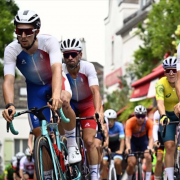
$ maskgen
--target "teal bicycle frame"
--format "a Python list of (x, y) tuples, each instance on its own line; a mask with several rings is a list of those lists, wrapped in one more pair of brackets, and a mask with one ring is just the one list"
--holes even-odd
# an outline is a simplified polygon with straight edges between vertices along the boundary
[[(61, 169), (60, 170), (61, 176), (61, 180), (66, 180), (66, 174), (62, 171), (61, 166), (58, 159), (53, 146), (51, 140), (49, 136), (48, 127), (52, 129), (55, 133), (57, 146), (60, 152), (61, 150), (62, 152), (62, 146), (66, 152), (67, 153), (68, 151), (64, 143), (61, 141), (60, 140), (59, 136), (60, 136), (57, 123), (49, 123), (45, 120), (43, 119), (42, 121), (40, 117), (38, 117), (39, 119), (41, 130), (41, 137), (45, 137), (47, 140), (50, 148), (50, 152), (52, 157), (53, 166), (54, 166), (55, 175), (55, 179), (52, 180), (59, 180), (58, 174), (58, 169)], [(34, 114), (35, 116), (37, 113), (38, 112), (43, 112), (41, 111), (49, 106), (45, 106), (39, 109), (35, 108), (34, 108), (25, 111), (19, 112), (14, 115), (14, 117), (20, 116), (21, 114), (30, 113)], [(11, 131), (13, 135), (18, 135), (19, 132), (15, 130), (12, 121), (9, 125), (7, 122), (7, 132), (8, 130), (9, 126)], [(66, 123), (70, 121), (70, 120), (65, 117), (61, 108), (60, 110), (61, 118)], [(75, 164), (75, 167), (78, 173), (77, 177), (71, 180), (80, 180), (81, 178), (81, 173)], [(43, 168), (43, 164), (41, 162), (40, 166), (42, 175), (41, 173), (41, 176), (42, 180), (44, 180)], [(40, 158), (43, 159), (43, 156), (41, 148), (40, 151)], [(57, 164), (59, 167), (57, 170)], [(11, 114), (11, 112), (8, 113)]]

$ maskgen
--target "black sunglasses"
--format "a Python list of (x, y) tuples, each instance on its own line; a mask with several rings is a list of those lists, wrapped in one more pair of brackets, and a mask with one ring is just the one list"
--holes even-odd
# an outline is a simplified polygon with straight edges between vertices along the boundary
[(68, 59), (70, 55), (73, 59), (74, 58), (80, 53), (76, 51), (72, 52), (64, 52), (63, 54), (64, 58)]
[(137, 114), (136, 117), (139, 118), (145, 118), (146, 115), (142, 114)]
[(15, 32), (17, 35), (18, 36), (22, 36), (23, 32), (27, 35), (25, 36), (29, 36), (33, 35), (33, 33), (38, 29), (27, 28), (29, 29), (22, 29), (16, 28)]
[(175, 69), (166, 69), (165, 72), (168, 73), (175, 73), (173, 74), (177, 73), (177, 70)]

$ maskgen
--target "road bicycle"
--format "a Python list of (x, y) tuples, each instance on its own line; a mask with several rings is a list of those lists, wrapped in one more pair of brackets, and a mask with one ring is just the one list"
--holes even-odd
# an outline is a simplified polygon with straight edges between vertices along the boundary
[[(14, 117), (16, 117), (26, 113), (30, 113), (34, 115), (39, 119), (41, 130), (41, 136), (40, 136), (36, 139), (34, 152), (35, 160), (35, 167), (36, 175), (38, 180), (45, 180), (44, 175), (45, 172), (46, 174), (46, 178), (48, 175), (49, 179), (56, 180), (72, 180), (70, 179), (76, 180), (80, 180), (81, 178), (81, 173), (76, 165), (72, 165), (73, 168), (76, 169), (76, 177), (73, 176), (71, 172), (68, 163), (64, 164), (65, 159), (67, 163), (67, 156), (64, 157), (64, 155), (62, 152), (62, 147), (66, 153), (67, 154), (68, 154), (67, 149), (63, 142), (61, 141), (60, 140), (59, 136), (58, 125), (55, 121), (55, 123), (47, 123), (42, 111), (47, 108), (49, 108), (50, 107), (46, 105), (38, 109), (39, 108), (31, 108), (31, 109), (15, 113)], [(60, 157), (57, 157), (54, 147), (48, 132), (49, 129), (51, 129), (55, 132), (56, 142), (57, 146), (60, 153)], [(7, 132), (9, 132), (9, 128), (14, 135), (18, 135), (18, 131), (15, 130), (12, 122), (10, 123), (7, 122)], [(61, 107), (61, 109), (57, 111), (57, 114), (62, 117), (60, 118), (66, 123), (70, 121), (70, 120), (65, 117)], [(11, 114), (13, 110), (9, 110), (9, 114)]]
[[(92, 116), (90, 117), (76, 117), (76, 141), (79, 149), (82, 156), (82, 161), (77, 164), (78, 168), (81, 173), (81, 179), (84, 180), (90, 179), (90, 174), (88, 162), (87, 158), (87, 154), (83, 139), (82, 138), (81, 132), (82, 134), (81, 126), (81, 122), (82, 120), (86, 120), (89, 119), (94, 120), (94, 117)], [(99, 121), (99, 116), (97, 113), (95, 114), (98, 127), (98, 132), (100, 132), (102, 137), (102, 144), (104, 143), (105, 139), (104, 133), (103, 133), (101, 125)]]
[[(177, 133), (177, 137), (176, 140), (177, 138), (176, 147), (175, 159), (174, 170), (174, 180), (179, 180), (180, 178), (180, 121), (171, 121), (173, 122), (169, 122), (169, 124), (177, 124), (178, 129)], [(163, 138), (164, 138), (166, 134), (166, 130), (167, 122), (168, 122), (166, 118), (163, 123), (164, 123), (164, 125), (162, 131)]]
[(152, 162), (153, 160), (152, 152), (147, 152), (141, 151), (131, 152), (131, 150), (129, 150), (130, 154), (125, 156), (126, 161), (128, 157), (133, 155), (134, 156), (136, 157), (137, 161), (137, 163), (135, 167), (135, 171), (133, 175), (132, 180), (145, 180), (145, 173), (142, 168), (142, 159), (144, 159), (144, 153), (150, 153), (151, 155)]

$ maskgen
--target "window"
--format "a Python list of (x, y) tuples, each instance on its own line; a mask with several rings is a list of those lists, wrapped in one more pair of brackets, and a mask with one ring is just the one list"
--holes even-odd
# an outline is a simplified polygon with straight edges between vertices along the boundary
[(28, 144), (28, 139), (15, 139), (14, 142), (14, 150), (15, 150), (14, 154), (18, 153), (19, 152), (25, 152), (25, 150), (28, 146), (27, 142)]

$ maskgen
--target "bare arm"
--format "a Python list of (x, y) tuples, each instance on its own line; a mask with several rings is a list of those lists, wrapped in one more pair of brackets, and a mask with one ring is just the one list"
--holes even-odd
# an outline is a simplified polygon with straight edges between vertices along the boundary
[(175, 85), (177, 96), (180, 102), (180, 71), (177, 71), (177, 79)]
[(28, 143), (28, 147), (30, 148), (30, 152), (32, 155), (33, 147), (33, 134), (29, 134)]
[(108, 131), (107, 124), (102, 125), (104, 126), (104, 134), (106, 138), (106, 141), (104, 142), (104, 146), (107, 147), (109, 146), (109, 136)]
[(20, 168), (19, 173), (22, 179), (23, 177), (23, 169), (21, 169)]
[(90, 86), (91, 91), (93, 95), (93, 100), (95, 111), (96, 112), (99, 114), (100, 114), (100, 120), (102, 123), (103, 118), (102, 120), (102, 112), (101, 114), (102, 110), (101, 107), (102, 109), (101, 95), (100, 97), (99, 86), (97, 85), (92, 85), (94, 86)]
[(126, 137), (125, 142), (126, 140), (126, 149), (131, 149), (131, 142), (130, 144), (131, 140), (131, 137)]
[(161, 116), (165, 114), (166, 114), (165, 111), (164, 100), (157, 100), (157, 104), (158, 110)]
[(121, 154), (122, 154), (124, 150), (125, 142), (124, 138), (123, 137), (120, 141), (120, 146), (119, 150)]
[(63, 82), (62, 71), (62, 64), (60, 63), (56, 63), (51, 66), (52, 74), (52, 95), (53, 103), (52, 107), (56, 110), (58, 109), (56, 108), (61, 108), (62, 104), (62, 102), (60, 98), (61, 96), (62, 86)]
[(153, 149), (153, 143), (154, 145), (153, 141), (153, 137), (151, 136), (149, 136), (149, 146), (148, 144), (149, 148), (149, 149)]

